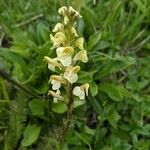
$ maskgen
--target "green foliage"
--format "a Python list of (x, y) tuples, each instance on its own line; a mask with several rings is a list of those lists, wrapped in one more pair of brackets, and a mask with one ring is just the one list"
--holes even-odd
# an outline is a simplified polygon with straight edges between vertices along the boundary
[(41, 128), (39, 128), (41, 127), (35, 124), (33, 125), (28, 125), (25, 129), (23, 135), (24, 135), (24, 139), (22, 140), (21, 145), (24, 147), (30, 146), (32, 144), (37, 140), (40, 133)]
[[(73, 150), (78, 149), (85, 150), (89, 149), (96, 150), (148, 150), (150, 146), (150, 116), (150, 56), (150, 33), (148, 29), (150, 20), (150, 9), (149, 0), (96, 0), (42, 0), (30, 0), (26, 1), (22, 0), (16, 0), (10, 1), (0, 0), (0, 68), (6, 71), (13, 79), (21, 84), (34, 94), (39, 95), (34, 97), (18, 88), (4, 79), (0, 78), (0, 150), (11, 150), (19, 149), (24, 150), (43, 150), (56, 149)], [(84, 102), (74, 98), (74, 106), (73, 119), (71, 125), (64, 142), (60, 144), (59, 137), (61, 136), (65, 120), (67, 107), (62, 103), (53, 103), (51, 98), (47, 98), (47, 92), (49, 88), (48, 83), (49, 77), (52, 73), (47, 68), (43, 60), (44, 56), (54, 57), (56, 55), (48, 36), (54, 26), (60, 19), (57, 15), (57, 11), (59, 7), (72, 4), (80, 13), (83, 17), (78, 21), (78, 29), (79, 35), (85, 37), (85, 46), (88, 52), (89, 62), (81, 65), (82, 69), (79, 73), (79, 79), (77, 83), (83, 83), (88, 82), (90, 85), (89, 95)]]

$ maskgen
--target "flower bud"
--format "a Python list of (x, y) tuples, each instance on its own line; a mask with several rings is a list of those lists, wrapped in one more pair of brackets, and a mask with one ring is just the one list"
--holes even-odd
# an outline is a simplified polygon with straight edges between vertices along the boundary
[(52, 32), (59, 32), (63, 30), (64, 28), (63, 24), (59, 23), (57, 23)]

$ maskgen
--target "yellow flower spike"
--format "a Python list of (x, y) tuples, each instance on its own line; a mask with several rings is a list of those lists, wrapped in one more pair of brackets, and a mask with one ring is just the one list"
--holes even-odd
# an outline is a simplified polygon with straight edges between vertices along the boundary
[(68, 12), (68, 8), (65, 6), (61, 6), (63, 7), (59, 8), (58, 13), (62, 16), (64, 17), (67, 13)]
[(75, 56), (73, 60), (75, 61), (79, 61), (78, 60), (83, 62), (86, 63), (88, 61), (87, 52), (86, 50), (82, 50), (78, 52)]
[(74, 95), (79, 97), (81, 100), (84, 99), (85, 99), (85, 92), (87, 97), (88, 95), (89, 84), (87, 83), (84, 84), (80, 86), (76, 86), (73, 90), (73, 93)]
[(84, 50), (83, 46), (84, 42), (84, 38), (82, 37), (78, 38), (77, 39), (75, 42), (75, 46), (82, 50), (83, 48)]
[(78, 76), (77, 73), (79, 72), (80, 68), (80, 66), (74, 66), (76, 67), (70, 66), (69, 65), (66, 69), (65, 73), (64, 74), (64, 78), (68, 80), (71, 84), (76, 82), (78, 80)]
[(72, 56), (74, 52), (74, 49), (72, 47), (68, 46), (66, 47), (60, 47), (56, 49), (56, 51), (58, 59), (65, 67), (71, 65), (72, 61)]
[(58, 90), (61, 86), (61, 84), (66, 84), (66, 83), (65, 79), (61, 76), (57, 75), (52, 75), (50, 78), (49, 82), (51, 82), (52, 86), (53, 91), (54, 90)]
[(48, 64), (48, 68), (53, 71), (55, 71), (55, 67), (59, 67), (61, 70), (63, 67), (63, 66), (57, 62), (57, 58), (55, 58), (53, 59), (47, 56), (46, 57), (45, 55), (44, 60), (46, 60)]
[(54, 99), (53, 99), (55, 103), (59, 101), (57, 100), (61, 100), (61, 102), (64, 98), (59, 94), (61, 94), (59, 90), (56, 91), (56, 92), (49, 90), (48, 95), (50, 95), (54, 97)]
[(63, 31), (64, 27), (65, 26), (61, 23), (57, 23), (52, 31), (53, 32), (58, 32)]

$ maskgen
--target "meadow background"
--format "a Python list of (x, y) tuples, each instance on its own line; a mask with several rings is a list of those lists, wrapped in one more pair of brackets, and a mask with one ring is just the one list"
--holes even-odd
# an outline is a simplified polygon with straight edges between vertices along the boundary
[[(150, 50), (150, 13), (150, 0), (67, 0), (0, 0), (0, 150), (62, 150), (89, 150), (148, 150), (150, 146)], [(66, 108), (59, 105), (53, 105), (51, 99), (47, 98), (47, 92), (49, 88), (48, 81), (52, 72), (48, 69), (43, 59), (46, 54), (52, 58), (56, 50), (50, 49), (52, 46), (49, 36), (54, 26), (60, 19), (57, 12), (58, 8), (65, 5), (71, 5), (80, 12), (83, 17), (78, 22), (78, 33), (85, 38), (85, 47), (88, 53), (89, 62), (82, 65), (82, 70), (79, 74), (79, 83), (89, 82), (90, 86), (89, 95), (85, 101), (79, 102), (73, 112), (74, 116), (68, 133), (63, 144), (60, 145), (58, 138), (60, 135), (63, 127), (63, 123), (66, 116)]]

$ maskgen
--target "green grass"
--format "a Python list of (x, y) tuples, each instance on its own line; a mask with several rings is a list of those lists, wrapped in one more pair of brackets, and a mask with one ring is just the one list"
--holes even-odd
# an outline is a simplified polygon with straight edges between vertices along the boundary
[[(150, 31), (148, 30), (150, 25), (150, 0), (82, 0), (29, 0), (0, 0), (0, 70), (7, 72), (9, 76), (7, 80), (0, 78), (0, 149), (9, 150), (21, 149), (22, 150), (44, 150), (55, 149), (74, 150), (79, 149), (84, 150), (88, 149), (97, 150), (148, 150), (150, 146), (150, 116), (150, 57)], [(51, 100), (44, 99), (49, 88), (47, 83), (52, 72), (48, 70), (43, 60), (45, 55), (52, 57), (55, 55), (55, 50), (51, 49), (52, 45), (49, 36), (54, 26), (60, 19), (57, 12), (58, 8), (65, 5), (71, 5), (78, 10), (83, 17), (78, 22), (78, 33), (85, 38), (85, 47), (88, 53), (89, 58), (89, 62), (81, 67), (83, 71), (79, 73), (79, 83), (89, 82), (90, 86), (90, 91), (85, 103), (75, 109), (72, 124), (63, 144), (59, 146), (59, 142), (58, 138), (61, 134), (66, 113), (59, 114), (52, 111), (52, 107)], [(35, 97), (18, 88), (10, 82), (9, 78), (14, 80), (34, 94), (39, 95)], [(41, 132), (32, 131), (32, 137), (26, 133), (28, 128), (36, 126)], [(22, 143), (22, 140), (30, 146), (25, 147)]]

